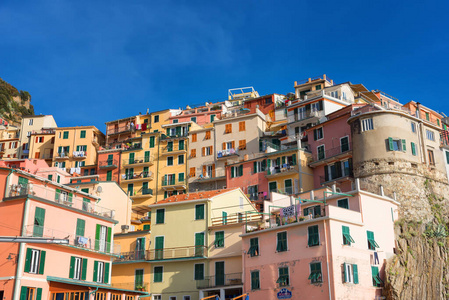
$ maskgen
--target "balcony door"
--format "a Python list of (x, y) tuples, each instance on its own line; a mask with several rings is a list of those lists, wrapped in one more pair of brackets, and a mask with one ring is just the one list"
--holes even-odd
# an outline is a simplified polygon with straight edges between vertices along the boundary
[(164, 240), (164, 239), (163, 235), (155, 238), (155, 259), (163, 259)]
[(204, 232), (200, 232), (202, 233), (195, 233), (195, 256), (204, 256)]
[(215, 262), (215, 286), (223, 286), (225, 283), (225, 269), (224, 262), (222, 261), (220, 262)]
[(137, 238), (136, 243), (136, 259), (139, 260), (144, 259), (145, 249), (145, 238)]

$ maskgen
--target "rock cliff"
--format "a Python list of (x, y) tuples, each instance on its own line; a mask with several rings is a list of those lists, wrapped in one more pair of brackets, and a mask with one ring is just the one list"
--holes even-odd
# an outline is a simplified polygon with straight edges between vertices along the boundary
[(10, 123), (15, 125), (19, 125), (23, 116), (28, 115), (34, 115), (34, 109), (30, 102), (31, 102), (31, 97), (29, 93), (25, 91), (19, 90), (0, 78), (0, 117)]

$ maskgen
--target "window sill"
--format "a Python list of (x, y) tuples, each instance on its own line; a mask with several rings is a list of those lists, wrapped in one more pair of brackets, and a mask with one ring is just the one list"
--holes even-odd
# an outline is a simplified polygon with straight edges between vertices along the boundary
[(289, 250), (288, 248), (287, 250), (279, 251), (275, 251), (275, 253), (282, 253), (290, 251)]

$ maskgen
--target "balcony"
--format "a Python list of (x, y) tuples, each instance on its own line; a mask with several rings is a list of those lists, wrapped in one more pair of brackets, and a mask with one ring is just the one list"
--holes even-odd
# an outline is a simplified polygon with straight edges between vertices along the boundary
[(73, 158), (78, 159), (83, 159), (87, 157), (87, 155), (86, 151), (73, 151)]
[(312, 158), (313, 156), (313, 160), (310, 164), (311, 167), (319, 165), (323, 163), (327, 163), (334, 160), (338, 160), (344, 157), (349, 156), (353, 153), (352, 152), (350, 144), (346, 145), (335, 147), (320, 153), (313, 153)]
[(242, 285), (243, 283), (242, 278), (242, 274), (241, 272), (239, 273), (233, 273), (220, 275), (210, 276), (206, 276), (204, 280), (197, 280), (196, 283), (197, 289), (202, 289), (220, 287), (229, 286)]
[(171, 155), (185, 153), (186, 151), (186, 147), (183, 145), (174, 145), (172, 146), (167, 146), (163, 148), (162, 147), (162, 151), (161, 155)]
[(163, 177), (162, 180), (162, 186), (164, 190), (166, 190), (184, 189), (186, 188), (186, 180), (181, 180), (183, 181), (176, 180), (176, 178), (167, 178)]
[(141, 251), (121, 252), (118, 257), (115, 258), (113, 262), (115, 263), (118, 262), (127, 262), (144, 260), (148, 260), (148, 251), (142, 250)]
[(111, 286), (114, 288), (129, 290), (142, 291), (149, 291), (149, 283), (141, 283), (131, 282), (127, 282), (123, 283), (122, 282), (118, 283), (111, 283)]
[(57, 203), (59, 205), (67, 206), (68, 207), (103, 217), (113, 219), (115, 215), (115, 211), (110, 209), (99, 206), (94, 200), (90, 201), (89, 199), (75, 195), (74, 196), (74, 192), (70, 192), (63, 191), (57, 192), (56, 190), (32, 184), (28, 184), (26, 187), (22, 185), (17, 184), (13, 184), (8, 187), (9, 190), (6, 194), (10, 197), (26, 196), (27, 195), (43, 198), (43, 199)]
[(123, 166), (128, 166), (130, 165), (137, 166), (146, 165), (144, 166), (153, 165), (154, 163), (154, 156), (150, 155), (152, 156), (137, 157), (133, 159), (123, 159), (122, 162)]
[(125, 124), (127, 125), (121, 125), (114, 128), (108, 129), (107, 130), (107, 135), (110, 135), (122, 133), (135, 131), (135, 126), (130, 124)]
[(171, 135), (161, 134), (161, 138), (159, 139), (164, 140), (175, 139), (184, 138), (188, 138), (188, 134), (186, 131), (185, 133), (175, 134)]
[(112, 159), (110, 160), (100, 161), (98, 164), (100, 169), (114, 169), (118, 167), (118, 160), (116, 159)]
[(300, 126), (304, 126), (309, 123), (317, 123), (320, 119), (324, 117), (325, 115), (323, 110), (319, 111), (316, 111), (300, 112), (297, 114), (289, 115), (287, 118), (287, 123), (295, 123), (299, 122), (298, 124), (294, 124)]
[(353, 173), (352, 169), (348, 168), (344, 168), (342, 174), (336, 174), (334, 178), (334, 176), (330, 176), (327, 178), (324, 176), (320, 176), (320, 184), (324, 185), (336, 182), (340, 182), (348, 180), (348, 179), (353, 177)]
[(127, 145), (123, 145), (123, 151), (141, 150), (142, 150), (142, 145), (139, 143), (134, 143), (136, 144)]
[(258, 222), (262, 220), (262, 215), (256, 214), (250, 214), (236, 213), (231, 215), (223, 217), (223, 216), (211, 218), (211, 225), (212, 227), (216, 226), (231, 225), (238, 224), (242, 224), (242, 225), (248, 222)]
[(130, 196), (133, 200), (137, 199), (146, 198), (152, 198), (153, 196), (153, 190), (149, 188), (143, 188), (138, 191), (134, 192), (134, 194)]
[(168, 260), (172, 259), (193, 258), (203, 258), (207, 257), (207, 246), (190, 246), (186, 247), (182, 247), (170, 248), (158, 249), (148, 250), (148, 260)]
[(68, 159), (69, 159), (69, 152), (59, 152), (61, 153), (57, 153), (55, 157), (55, 159), (61, 160)]
[(75, 247), (88, 250), (95, 251), (112, 254), (116, 255), (120, 253), (120, 245), (113, 244), (108, 242), (104, 240), (99, 240), (95, 239), (95, 236), (79, 236), (71, 232), (67, 232), (61, 231), (56, 229), (43, 226), (35, 225), (29, 225), (25, 227), (25, 237), (42, 237), (52, 239), (67, 239), (69, 242), (69, 246)]
[(233, 148), (229, 148), (231, 149), (217, 151), (217, 159), (225, 158), (231, 156), (238, 156), (238, 150)]
[(285, 165), (271, 167), (267, 170), (267, 174), (264, 176), (267, 178), (273, 178), (277, 177), (286, 176), (299, 173), (299, 169), (298, 166), (288, 165), (290, 164), (283, 164)]
[(149, 171), (151, 172), (145, 172), (129, 174), (122, 174), (122, 180), (125, 181), (133, 181), (148, 180), (152, 180), (154, 179), (153, 172)]

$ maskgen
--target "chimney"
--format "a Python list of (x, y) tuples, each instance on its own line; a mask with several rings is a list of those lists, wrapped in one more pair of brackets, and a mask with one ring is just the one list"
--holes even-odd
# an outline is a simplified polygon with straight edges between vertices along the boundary
[(128, 233), (129, 229), (129, 225), (121, 225), (121, 233)]

